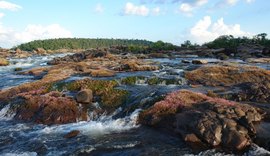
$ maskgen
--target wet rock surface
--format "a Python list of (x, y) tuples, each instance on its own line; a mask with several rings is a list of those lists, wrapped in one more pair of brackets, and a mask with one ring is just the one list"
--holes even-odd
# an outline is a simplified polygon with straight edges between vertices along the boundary
[[(14, 116), (14, 122), (24, 125), (31, 125), (26, 133), (22, 125), (22, 136), (12, 132), (17, 138), (24, 138), (29, 139), (33, 134), (39, 143), (36, 147), (29, 147), (42, 154), (47, 154), (57, 148), (66, 150), (70, 144), (74, 145), (69, 153), (92, 154), (97, 155), (111, 153), (119, 154), (123, 153), (127, 154), (134, 153), (134, 155), (145, 154), (177, 154), (181, 155), (214, 148), (230, 153), (246, 150), (255, 143), (268, 149), (268, 137), (262, 137), (267, 135), (267, 126), (263, 127), (261, 123), (270, 121), (270, 109), (264, 107), (269, 101), (269, 71), (256, 67), (242, 65), (246, 63), (224, 61), (199, 58), (183, 58), (173, 59), (173, 55), (166, 53), (162, 56), (139, 54), (112, 54), (106, 50), (93, 49), (61, 58), (57, 58), (50, 62), (50, 66), (41, 67), (15, 72), (20, 76), (30, 76), (34, 78), (32, 82), (6, 89), (0, 90), (0, 107), (3, 108), (0, 113), (0, 117)], [(230, 91), (230, 99), (236, 101), (251, 101), (262, 105), (249, 104), (243, 104), (219, 98), (222, 93), (229, 96), (228, 91)], [(10, 146), (16, 143), (15, 139), (6, 138), (8, 144), (0, 147), (0, 151), (5, 150), (3, 146)], [(225, 50), (210, 51), (214, 54), (218, 53), (228, 55)], [(100, 136), (101, 132), (105, 139), (100, 142)], [(160, 59), (143, 59), (156, 56)], [(39, 53), (46, 56), (49, 51)], [(253, 63), (258, 66), (265, 63), (255, 64), (258, 60)], [(38, 132), (31, 132), (37, 129), (41, 130)], [(195, 64), (191, 61), (200, 60)], [(183, 88), (188, 90), (175, 91)], [(144, 134), (146, 128), (149, 132)], [(137, 129), (140, 125), (141, 132)], [(125, 139), (133, 140), (125, 142)], [(118, 142), (113, 139), (118, 138)]]
[(254, 123), (261, 121), (263, 116), (258, 109), (251, 106), (237, 103), (218, 98), (212, 98), (205, 95), (184, 90), (171, 93), (162, 101), (158, 102), (154, 105), (140, 114), (139, 121), (143, 124), (169, 130), (169, 131), (179, 133), (185, 141), (186, 141), (190, 144), (195, 144), (201, 147), (204, 146), (212, 148), (215, 147), (221, 147), (225, 150), (240, 151), (248, 147), (252, 143), (252, 139), (256, 136), (256, 131), (254, 127)]
[(72, 98), (66, 97), (62, 97), (61, 93), (59, 92), (51, 92), (47, 94), (43, 95), (38, 94), (38, 92), (37, 92), (33, 94), (31, 93), (25, 93), (20, 95), (23, 99), (21, 105), (18, 109), (15, 118), (26, 121), (30, 121), (38, 123), (47, 124), (45, 125), (58, 124), (63, 124), (67, 123), (76, 122), (80, 115), (79, 110), (76, 105), (76, 103)]
[(269, 70), (264, 69), (252, 66), (238, 65), (211, 65), (209, 66), (204, 66), (192, 71), (186, 72), (185, 76), (191, 84), (200, 84), (208, 86), (223, 86), (227, 87), (227, 94), (224, 90), (224, 94), (222, 93), (221, 97), (232, 100), (237, 101), (246, 101), (264, 103), (270, 103), (269, 94), (270, 78), (270, 74)]
[(68, 138), (67, 139), (76, 137), (77, 136), (81, 133), (80, 132), (79, 130), (75, 130), (71, 131), (65, 135), (64, 134), (64, 138)]

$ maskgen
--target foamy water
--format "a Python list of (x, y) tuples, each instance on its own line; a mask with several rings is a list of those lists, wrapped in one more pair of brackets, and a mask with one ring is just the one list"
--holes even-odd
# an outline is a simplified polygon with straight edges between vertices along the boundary
[(27, 58), (23, 58), (15, 59), (13, 58), (9, 59), (10, 63), (10, 65), (6, 66), (0, 66), (0, 89), (5, 89), (22, 84), (23, 83), (32, 82), (34, 79), (34, 77), (29, 75), (21, 75), (17, 74), (17, 72), (13, 71), (17, 68), (22, 68), (22, 70), (27, 70), (36, 67), (47, 66), (47, 62), (51, 60), (56, 57), (61, 57), (72, 54), (70, 53), (67, 53), (63, 54), (57, 54), (45, 56), (32, 56)]

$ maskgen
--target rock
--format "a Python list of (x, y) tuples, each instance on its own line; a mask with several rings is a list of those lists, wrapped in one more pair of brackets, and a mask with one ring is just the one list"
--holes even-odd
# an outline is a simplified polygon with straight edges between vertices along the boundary
[(260, 82), (251, 83), (253, 82), (242, 83), (238, 85), (234, 86), (240, 89), (240, 91), (236, 94), (233, 96), (232, 100), (245, 101), (257, 102), (264, 103), (269, 103), (270, 101), (270, 82), (265, 81), (258, 83)]
[(226, 147), (227, 150), (240, 151), (248, 147), (251, 143), (249, 137), (247, 137), (244, 135), (243, 135), (237, 131), (235, 130), (226, 130), (228, 131), (224, 131), (223, 134), (222, 143), (224, 147)]
[(256, 126), (256, 128), (257, 134), (255, 139), (255, 143), (261, 147), (266, 148), (264, 149), (270, 150), (270, 126), (269, 122), (262, 122), (261, 124)]
[(38, 48), (35, 50), (37, 54), (42, 55), (46, 55), (47, 54), (46, 50), (45, 50), (42, 48)]
[(260, 68), (251, 66), (237, 65), (206, 65), (208, 66), (203, 66), (197, 69), (185, 73), (185, 78), (188, 79), (191, 84), (199, 84), (211, 86), (230, 86), (242, 83), (248, 82), (257, 83), (266, 82), (270, 82), (270, 71)]
[(207, 64), (209, 62), (206, 60), (192, 60), (192, 64)]
[(88, 89), (84, 89), (80, 91), (76, 94), (76, 101), (83, 104), (88, 104), (92, 103), (93, 97), (93, 95), (92, 90)]
[(165, 99), (156, 103), (151, 107), (142, 112), (139, 116), (139, 122), (142, 124), (160, 128), (170, 132), (178, 132), (188, 144), (194, 145), (204, 143), (209, 147), (220, 147), (226, 151), (241, 151), (247, 148), (252, 142), (251, 138), (256, 134), (253, 123), (257, 122), (262, 120), (262, 115), (259, 110), (251, 106), (230, 101), (225, 100), (223, 99), (210, 97), (200, 93), (197, 93), (185, 90), (181, 90), (168, 94)]
[[(56, 93), (52, 92), (44, 95), (36, 94), (31, 93), (33, 92), (29, 92), (27, 93), (20, 94), (21, 98), (22, 96), (22, 101), (19, 107), (15, 116), (16, 119), (20, 119), (20, 120), (36, 122), (36, 123), (49, 125), (56, 124), (64, 124), (69, 123), (76, 122), (79, 117), (80, 113), (75, 101), (73, 99), (66, 97), (55, 97)], [(62, 93), (57, 93), (60, 94)]]
[(23, 69), (19, 67), (17, 68), (15, 68), (14, 71), (22, 71)]
[(80, 133), (80, 131), (78, 130), (73, 130), (71, 131), (65, 135), (64, 134), (64, 138), (73, 138), (79, 135)]
[(0, 66), (8, 66), (9, 65), (9, 61), (3, 58), (0, 58)]
[(246, 59), (247, 62), (252, 63), (270, 63), (270, 58), (250, 58)]
[(151, 58), (168, 58), (170, 57), (166, 54), (162, 53), (150, 53), (148, 56)]
[(223, 53), (219, 53), (217, 56), (218, 59), (223, 60), (228, 60), (229, 59), (229, 55), (228, 57), (227, 55)]
[(111, 77), (115, 75), (115, 72), (111, 70), (105, 69), (100, 69), (96, 70), (90, 70), (90, 72), (91, 76), (96, 77)]
[(146, 64), (147, 62), (143, 64), (143, 63), (136, 60), (129, 60), (131, 61), (126, 61), (126, 62), (122, 64), (119, 70), (121, 71), (125, 70), (126, 71), (147, 71), (158, 70), (159, 68), (157, 66), (149, 64)]
[(180, 62), (185, 63), (192, 63), (188, 60), (183, 60)]
[(184, 141), (194, 150), (200, 150), (198, 151), (205, 150), (207, 149), (207, 146), (193, 133), (191, 134), (187, 134), (183, 136)]
[(16, 51), (17, 54), (22, 53), (21, 49), (17, 48)]
[(84, 80), (79, 80), (72, 82), (64, 84), (63, 83), (59, 83), (59, 87), (58, 88), (56, 83), (55, 89), (61, 91), (65, 89), (69, 91), (79, 91), (82, 89), (88, 89), (92, 90), (95, 96), (98, 97), (98, 101), (100, 105), (100, 107), (104, 110), (113, 110), (119, 107), (125, 101), (128, 94), (128, 92), (124, 90), (116, 89), (115, 87), (119, 84), (115, 81), (96, 80), (86, 79), (82, 79)]
[(270, 49), (268, 48), (264, 48), (262, 54), (266, 56), (270, 56)]
[(36, 67), (38, 68), (34, 68), (30, 70), (21, 72), (18, 74), (27, 75), (32, 75), (36, 77), (41, 77), (47, 74), (49, 69), (46, 67)]

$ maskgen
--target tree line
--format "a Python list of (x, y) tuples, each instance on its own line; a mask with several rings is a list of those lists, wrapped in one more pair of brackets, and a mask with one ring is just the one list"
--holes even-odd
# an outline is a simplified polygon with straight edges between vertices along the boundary
[[(189, 40), (185, 41), (181, 44), (179, 46), (168, 43), (161, 41), (154, 42), (145, 40), (131, 39), (97, 39), (75, 38), (61, 38), (59, 39), (54, 39), (38, 40), (22, 44), (14, 48), (14, 49), (18, 48), (25, 51), (30, 51), (34, 50), (38, 48), (42, 48), (46, 50), (71, 49), (80, 49), (101, 48), (105, 48), (116, 47), (122, 51), (138, 53), (146, 53), (168, 51), (175, 51), (183, 49), (193, 49), (199, 46), (198, 44), (192, 44)], [(201, 45), (213, 49), (224, 48), (232, 51), (236, 51), (238, 46), (243, 45), (260, 45), (270, 49), (270, 41), (267, 37), (267, 33), (261, 33), (251, 38), (245, 37), (235, 37), (231, 35), (223, 35), (212, 41)]]
[[(232, 35), (224, 35), (220, 36), (214, 40), (206, 43), (201, 46), (205, 46), (211, 49), (225, 48), (226, 49), (235, 50), (241, 45), (258, 45), (262, 46), (266, 48), (270, 48), (270, 41), (267, 37), (267, 34), (265, 33), (261, 33), (249, 38), (245, 36), (241, 37), (235, 37)], [(193, 44), (188, 40), (181, 44), (182, 49), (183, 48), (193, 48), (198, 46), (198, 44)]]

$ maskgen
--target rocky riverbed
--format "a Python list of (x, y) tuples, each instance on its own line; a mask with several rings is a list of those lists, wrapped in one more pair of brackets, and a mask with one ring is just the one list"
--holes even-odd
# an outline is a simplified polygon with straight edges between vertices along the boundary
[(268, 132), (269, 128), (270, 98), (270, 66), (266, 59), (251, 59), (247, 61), (232, 59), (225, 61), (214, 59), (183, 55), (170, 58), (155, 58), (140, 54), (112, 54), (108, 52), (99, 50), (81, 52), (65, 55), (33, 56), (22, 59), (10, 59), (11, 65), (0, 67), (0, 107), (1, 126), (0, 135), (0, 152), (5, 155), (123, 155), (222, 155), (226, 154), (239, 155), (269, 155), (270, 151)]

